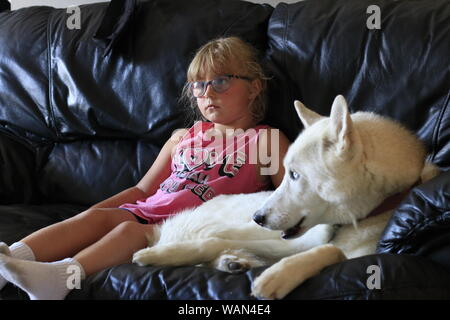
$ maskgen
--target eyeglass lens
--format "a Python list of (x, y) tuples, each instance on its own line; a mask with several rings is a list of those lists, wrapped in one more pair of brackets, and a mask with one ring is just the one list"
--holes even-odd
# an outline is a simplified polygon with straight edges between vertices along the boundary
[(229, 87), (230, 78), (228, 77), (220, 77), (207, 81), (197, 81), (192, 83), (192, 92), (194, 96), (195, 97), (199, 97), (203, 96), (206, 92), (208, 85), (211, 85), (212, 89), (216, 92), (218, 93), (222, 93), (228, 89)]

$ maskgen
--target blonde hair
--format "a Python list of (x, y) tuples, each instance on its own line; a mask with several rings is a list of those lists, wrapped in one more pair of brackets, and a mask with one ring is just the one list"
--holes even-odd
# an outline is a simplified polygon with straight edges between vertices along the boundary
[[(250, 110), (253, 120), (257, 123), (263, 120), (265, 116), (267, 107), (266, 96), (266, 83), (268, 79), (265, 75), (262, 67), (259, 62), (258, 55), (258, 51), (249, 44), (237, 37), (227, 37), (225, 38), (219, 38), (211, 41), (202, 46), (197, 52), (190, 65), (187, 72), (187, 81), (183, 89), (182, 99), (186, 101), (189, 108), (194, 114), (192, 114), (193, 120), (198, 120), (203, 118), (197, 106), (196, 98), (192, 94), (190, 88), (190, 83), (202, 79), (211, 74), (219, 75), (229, 73), (233, 71), (239, 70), (238, 75), (248, 77), (253, 80), (260, 80), (261, 84), (261, 91), (250, 106)], [(236, 70), (229, 70), (232, 68), (236, 68)]]

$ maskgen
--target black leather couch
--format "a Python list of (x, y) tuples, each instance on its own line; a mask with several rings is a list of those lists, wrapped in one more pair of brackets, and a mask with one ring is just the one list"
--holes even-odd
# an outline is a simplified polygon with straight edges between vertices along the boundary
[[(234, 0), (164, 0), (136, 1), (122, 0), (81, 6), (81, 29), (69, 29), (65, 23), (73, 13), (48, 7), (35, 7), (0, 12), (0, 240), (10, 244), (33, 231), (71, 216), (99, 201), (135, 184), (146, 171), (173, 130), (187, 125), (183, 107), (178, 101), (188, 65), (196, 49), (208, 40), (219, 36), (238, 35), (252, 43), (261, 51), (265, 67), (272, 78), (269, 87), (270, 108), (266, 122), (283, 130), (292, 141), (302, 128), (293, 109), (293, 99), (299, 99), (320, 113), (328, 114), (333, 97), (341, 93), (347, 98), (352, 111), (370, 110), (396, 119), (415, 132), (426, 143), (432, 159), (444, 172), (434, 179), (415, 188), (397, 209), (379, 243), (377, 254), (350, 260), (329, 267), (293, 291), (286, 299), (449, 299), (450, 293), (450, 171), (450, 102), (449, 58), (450, 54), (450, 4), (448, 0), (312, 0), (291, 4), (280, 4), (275, 7)], [(83, 282), (81, 290), (73, 290), (66, 299), (251, 299), (250, 290), (252, 280), (265, 268), (259, 268), (237, 275), (192, 266), (159, 268), (125, 264), (105, 270), (89, 277)], [(372, 13), (366, 13), (369, 4), (380, 7), (381, 29), (368, 29), (366, 23)], [(0, 293), (0, 299), (27, 299), (22, 291), (9, 284)], [(381, 273), (381, 289), (368, 289), (371, 265), (379, 266)]]

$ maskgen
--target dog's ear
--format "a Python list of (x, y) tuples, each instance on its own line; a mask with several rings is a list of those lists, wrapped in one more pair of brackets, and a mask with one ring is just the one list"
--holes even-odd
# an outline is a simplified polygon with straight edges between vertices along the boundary
[(295, 108), (298, 115), (304, 127), (306, 128), (310, 126), (316, 122), (324, 117), (311, 110), (307, 108), (304, 104), (297, 100), (295, 100), (294, 103)]
[(334, 101), (331, 108), (330, 121), (330, 137), (336, 145), (336, 150), (341, 154), (349, 149), (351, 145), (352, 123), (347, 103), (345, 99), (342, 95), (337, 95)]

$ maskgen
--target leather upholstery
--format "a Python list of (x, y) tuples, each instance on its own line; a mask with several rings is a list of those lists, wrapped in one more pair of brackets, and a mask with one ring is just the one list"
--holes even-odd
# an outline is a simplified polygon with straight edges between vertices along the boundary
[[(326, 116), (335, 95), (342, 94), (347, 98), (351, 111), (370, 110), (396, 119), (418, 135), (426, 144), (432, 160), (445, 171), (450, 167), (450, 87), (448, 61), (450, 54), (450, 8), (447, 0), (421, 1), (376, 1), (382, 12), (381, 30), (366, 29), (367, 8), (374, 0), (308, 0), (294, 4), (262, 5), (236, 0), (153, 0), (149, 1), (123, 0), (81, 6), (81, 29), (67, 29), (67, 10), (47, 7), (34, 7), (0, 12), (0, 197), (0, 240), (10, 244), (33, 231), (76, 214), (91, 205), (135, 184), (148, 169), (164, 143), (175, 129), (189, 125), (179, 98), (187, 67), (196, 49), (209, 40), (218, 36), (239, 35), (259, 48), (267, 72), (272, 78), (269, 84), (270, 109), (265, 122), (283, 130), (292, 141), (302, 128), (293, 108), (293, 100), (298, 99)], [(449, 177), (448, 172), (413, 190), (396, 211), (379, 244), (378, 254), (351, 260), (329, 267), (290, 294), (288, 299), (339, 299), (450, 298)], [(126, 299), (250, 299), (250, 284), (261, 268), (237, 276), (197, 267), (168, 268), (142, 267), (126, 264), (100, 272), (84, 281), (82, 290), (74, 290), (67, 299), (99, 298)], [(382, 290), (369, 290), (366, 285), (367, 267), (372, 264), (380, 265), (383, 276)], [(9, 284), (0, 294), (3, 299), (27, 298)]]

